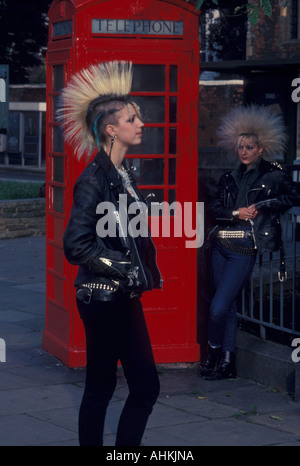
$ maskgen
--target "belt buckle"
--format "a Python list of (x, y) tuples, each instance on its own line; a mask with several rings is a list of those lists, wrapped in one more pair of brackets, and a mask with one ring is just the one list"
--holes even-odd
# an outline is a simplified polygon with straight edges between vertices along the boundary
[(87, 300), (82, 301), (86, 304), (90, 304), (92, 296), (92, 289), (88, 288), (88, 291)]
[[(92, 296), (92, 290), (91, 288), (87, 286), (83, 286), (83, 287), (78, 289), (77, 292), (77, 298), (85, 304), (90, 304)], [(82, 295), (82, 299), (80, 299), (80, 294)]]

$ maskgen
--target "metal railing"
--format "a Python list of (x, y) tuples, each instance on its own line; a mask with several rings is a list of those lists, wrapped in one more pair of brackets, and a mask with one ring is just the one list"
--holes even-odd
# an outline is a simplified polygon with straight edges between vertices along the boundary
[(300, 224), (300, 207), (293, 207), (282, 216), (283, 239), (285, 251), (287, 277), (285, 281), (280, 281), (278, 275), (280, 260), (280, 252), (258, 255), (249, 284), (244, 289), (242, 293), (238, 316), (241, 320), (254, 323), (258, 325), (261, 338), (266, 338), (266, 328), (274, 329), (284, 333), (296, 336), (300, 335)]

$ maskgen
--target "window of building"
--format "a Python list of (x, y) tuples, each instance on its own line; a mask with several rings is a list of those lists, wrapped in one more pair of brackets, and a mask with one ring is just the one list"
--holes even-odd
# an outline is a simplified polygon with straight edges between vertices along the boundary
[(290, 7), (290, 39), (292, 40), (297, 39), (299, 38), (298, 34), (299, 12), (299, 4), (298, 0), (291, 0)]
[[(11, 165), (30, 166), (40, 168), (45, 167), (44, 139), (45, 117), (45, 109), (40, 109), (38, 104), (22, 103), (23, 110), (18, 109), (18, 103), (13, 101), (10, 105), (8, 134), (7, 141), (7, 154), (0, 160), (0, 164)], [(28, 108), (26, 111), (23, 107)]]
[(281, 15), (282, 21), (281, 25), (283, 42), (287, 42), (293, 40), (299, 40), (300, 38), (299, 17), (300, 13), (300, 9), (299, 0), (291, 0), (282, 8)]

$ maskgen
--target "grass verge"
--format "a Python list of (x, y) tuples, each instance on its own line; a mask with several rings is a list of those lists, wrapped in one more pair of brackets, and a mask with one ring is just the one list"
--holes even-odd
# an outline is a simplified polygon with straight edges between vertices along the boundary
[(4, 181), (0, 181), (0, 200), (12, 200), (19, 199), (40, 198), (40, 191), (41, 183), (33, 182)]

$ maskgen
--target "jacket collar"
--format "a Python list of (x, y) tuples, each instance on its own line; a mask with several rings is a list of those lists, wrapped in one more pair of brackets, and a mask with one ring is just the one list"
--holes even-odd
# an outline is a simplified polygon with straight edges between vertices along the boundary
[[(267, 173), (268, 173), (276, 169), (276, 164), (265, 160), (261, 158), (258, 162), (255, 168), (257, 173), (251, 184), (251, 188), (254, 187), (258, 180)], [(226, 189), (229, 191), (234, 191), (237, 187), (244, 171), (242, 166), (240, 164), (237, 168), (227, 173), (228, 177), (227, 178), (227, 185)]]
[(94, 163), (95, 161), (104, 171), (108, 179), (109, 187), (111, 190), (122, 184), (122, 179), (113, 163), (111, 161), (108, 155), (104, 150), (102, 147), (101, 149), (96, 155), (94, 159)]
[(261, 159), (260, 167), (260, 175), (264, 175), (266, 173), (274, 170), (278, 167), (280, 167), (281, 170), (282, 168), (280, 165), (273, 162), (268, 161), (264, 159)]
[[(258, 178), (268, 173), (277, 169), (281, 169), (282, 171), (282, 167), (278, 164), (270, 162), (262, 158), (257, 161), (256, 170), (257, 168), (257, 178)], [(237, 185), (239, 181), (241, 176), (244, 171), (242, 166), (240, 164), (238, 167), (234, 169), (230, 172), (228, 172), (232, 177), (234, 180)]]

